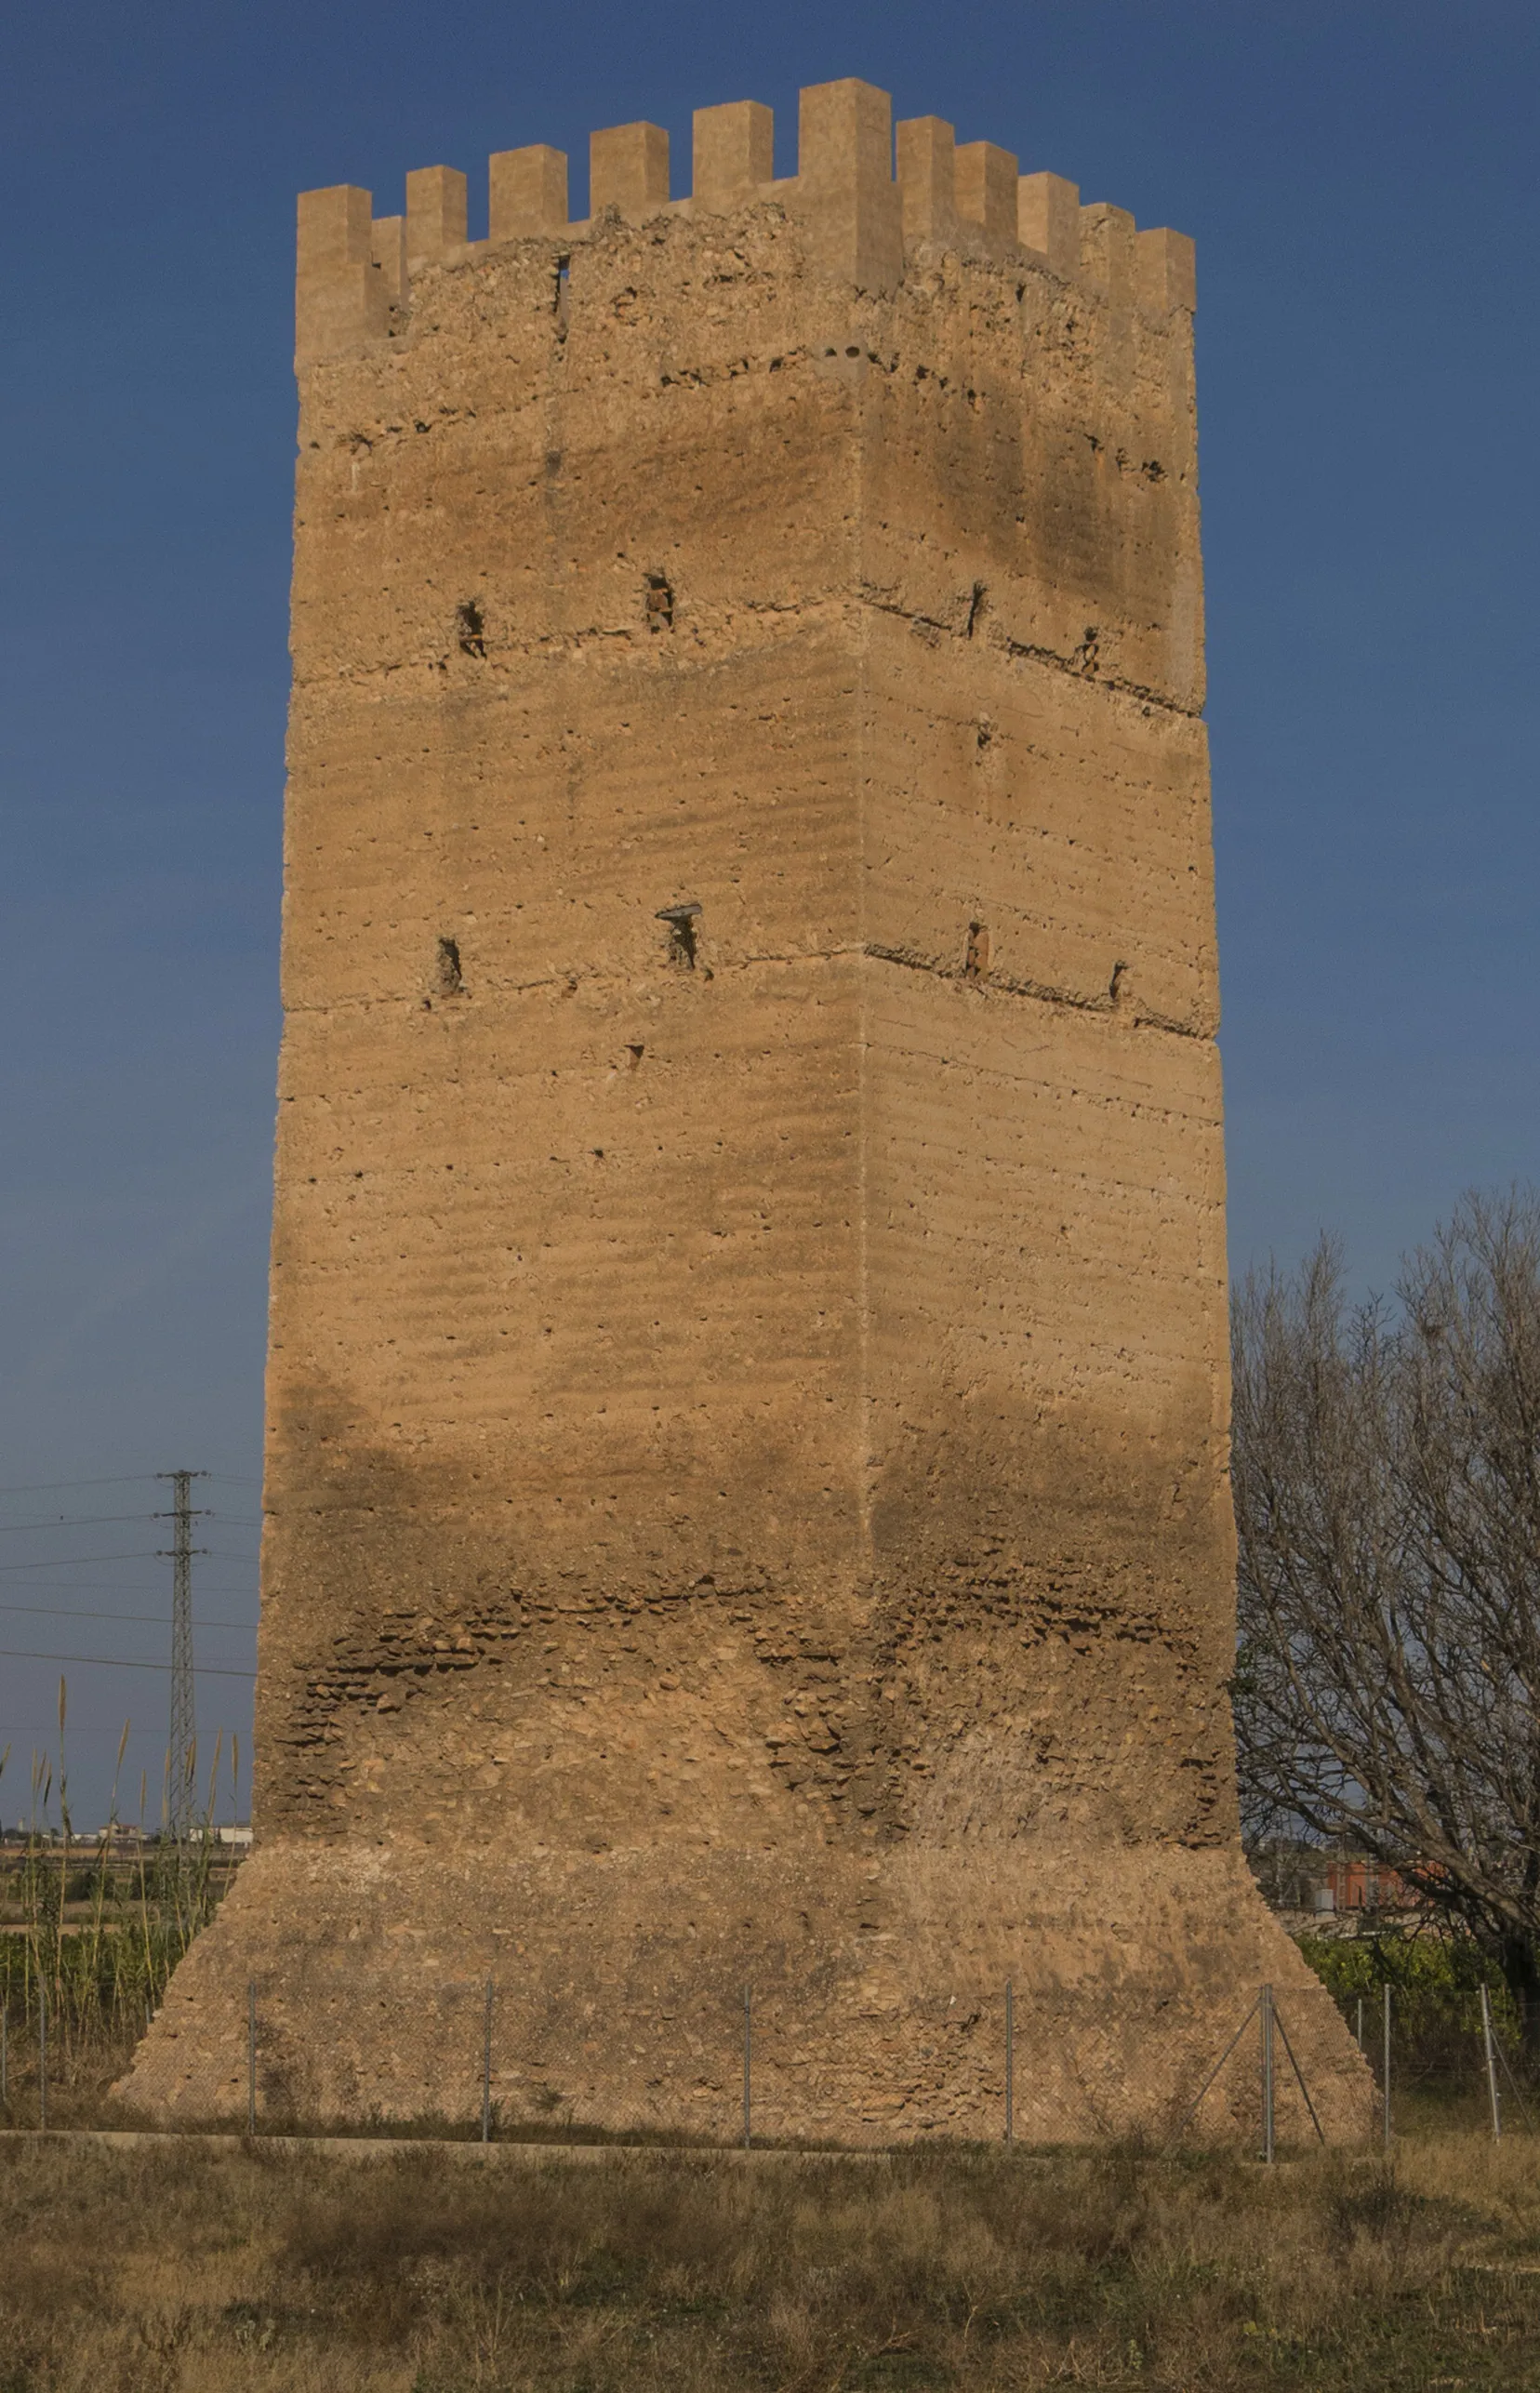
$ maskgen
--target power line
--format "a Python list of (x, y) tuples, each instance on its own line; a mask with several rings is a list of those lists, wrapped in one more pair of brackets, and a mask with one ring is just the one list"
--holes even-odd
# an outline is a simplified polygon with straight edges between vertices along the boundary
[(0, 1488), (0, 1496), (38, 1493), (69, 1491), (76, 1488), (143, 1483), (152, 1480), (156, 1474), (147, 1473), (72, 1482), (31, 1483)]
[[(65, 1567), (160, 1558), (155, 1550), (149, 1549), (124, 1554), (100, 1555), (47, 1559), (7, 1564), (0, 1563), (0, 1572), (30, 1571), (34, 1569)], [(247, 1560), (251, 1558), (228, 1556), (222, 1559)]]
[[(71, 1491), (79, 1488), (148, 1483), (162, 1474), (148, 1472), (52, 1482), (31, 1482), (0, 1487), (0, 1498), (20, 1495)], [(217, 1483), (259, 1488), (263, 1482), (259, 1477), (214, 1472), (204, 1475)]]
[(0, 1523), (0, 1534), (20, 1534), (32, 1531), (45, 1531), (60, 1526), (114, 1525), (134, 1522), (148, 1522), (164, 1516), (153, 1513), (141, 1515), (105, 1516), (57, 1516), (47, 1521)]
[[(171, 1615), (129, 1615), (116, 1612), (53, 1607), (36, 1607), (0, 1603), (0, 1613), (48, 1617), (116, 1621), (135, 1625), (170, 1626)], [(256, 1623), (201, 1618), (196, 1623), (196, 1627), (216, 1629), (239, 1629), (247, 1633), (254, 1632)]]
[[(173, 1666), (167, 1663), (126, 1660), (119, 1658), (37, 1652), (25, 1649), (0, 1649), (0, 1657), (39, 1659), (73, 1666), (93, 1666), (155, 1670), (163, 1673), (170, 1671)], [(197, 1665), (196, 1675), (216, 1675), (254, 1681), (256, 1671), (221, 1667)]]
[[(0, 1723), (0, 1739), (9, 1740), (13, 1748), (17, 1738), (32, 1739), (37, 1748), (47, 1751), (57, 1743), (57, 1721), (46, 1723)], [(150, 1725), (139, 1726), (130, 1719), (127, 1723), (131, 1745), (156, 1738), (156, 1731)], [(216, 1733), (229, 1726), (228, 1722), (216, 1723)], [(71, 1729), (72, 1743), (75, 1737), (75, 1731)], [(0, 1744), (0, 1754), (6, 1750), (4, 1745)]]
[[(75, 1582), (59, 1591), (71, 1592), (142, 1592), (147, 1591), (134, 1588), (125, 1588), (120, 1581), (109, 1582)], [(255, 1591), (251, 1586), (226, 1589), (206, 1587), (202, 1590), (206, 1595), (238, 1598), (249, 1595)], [(55, 1591), (44, 1587), (33, 1588), (30, 1583), (24, 1582), (20, 1591)], [(0, 1610), (26, 1608), (0, 1604)]]
[[(11, 1573), (163, 1558), (162, 1549), (144, 1549), (131, 1553), (55, 1558), (43, 1557), (21, 1562), (0, 1563), (0, 1572)], [(216, 1558), (241, 1563), (255, 1563), (257, 1557), (251, 1554), (234, 1554), (219, 1549), (199, 1549)]]
[[(46, 1533), (59, 1527), (73, 1527), (98, 1525), (117, 1525), (129, 1522), (151, 1522), (171, 1516), (164, 1512), (153, 1512), (146, 1514), (71, 1516), (62, 1514), (44, 1520), (19, 1522), (0, 1522), (0, 1534)], [(217, 1519), (222, 1525), (259, 1530), (265, 1526), (264, 1520), (224, 1514), (216, 1508), (206, 1508), (203, 1516)]]

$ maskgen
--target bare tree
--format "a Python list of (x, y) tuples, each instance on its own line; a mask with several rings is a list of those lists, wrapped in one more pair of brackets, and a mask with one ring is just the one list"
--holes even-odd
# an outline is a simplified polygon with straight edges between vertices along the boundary
[(1243, 1803), (1253, 1830), (1303, 1828), (1323, 1841), (1344, 1840), (1401, 1878), (1494, 1954), (1517, 2001), (1530, 2051), (1540, 2055), (1540, 1202), (1527, 1192), (1500, 1201), (1467, 1196), (1450, 1223), (1404, 1264), (1394, 1304), (1347, 1305), (1337, 1251), (1325, 1240), (1295, 1279), (1253, 1275), (1238, 1291), (1233, 1317), (1235, 1499), (1240, 1549), (1240, 1648), (1233, 1689)]

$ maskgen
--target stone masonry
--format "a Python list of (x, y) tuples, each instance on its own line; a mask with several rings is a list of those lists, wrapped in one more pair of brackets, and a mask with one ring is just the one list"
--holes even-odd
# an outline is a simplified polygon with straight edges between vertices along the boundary
[(775, 178), (770, 112), (749, 102), (696, 115), (692, 195), (671, 199), (667, 136), (643, 124), (593, 136), (589, 218), (569, 222), (564, 157), (537, 147), (491, 160), (488, 239), (468, 240), (466, 179), (444, 166), (409, 175), (403, 218), (345, 186), (301, 198), (298, 284), (299, 459), (255, 1857), (179, 1974), (124, 2089), (143, 2111), (191, 2120), (245, 2110), (247, 1982), (256, 1982), (263, 2115), (472, 2114), (488, 1978), (498, 2117), (737, 2132), (745, 1985), (752, 1988), (755, 2128), (856, 2141), (1002, 2132), (1004, 1984), (1015, 1984), (1016, 2134), (1074, 2139), (1175, 2119), (1268, 1979), (1332, 2134), (1362, 2124), (1366, 2080), (1333, 2007), (1262, 1907), (1240, 1856), (1226, 1684), (1232, 1646), (1222, 1123), (1205, 738), (1189, 245), (929, 118), (896, 127), (884, 94), (848, 81), (802, 93), (796, 176)]

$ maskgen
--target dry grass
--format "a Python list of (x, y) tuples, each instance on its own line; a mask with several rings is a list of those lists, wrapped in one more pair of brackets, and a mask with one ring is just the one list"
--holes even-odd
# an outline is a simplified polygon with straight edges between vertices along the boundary
[(1540, 2379), (1540, 2153), (1527, 2142), (1428, 2141), (1385, 2166), (1330, 2155), (1263, 2170), (1225, 2157), (1164, 2161), (1130, 2153), (1057, 2159), (936, 2153), (873, 2161), (616, 2154), (595, 2163), (464, 2160), (426, 2149), (382, 2160), (174, 2145), (123, 2149), (16, 2137), (0, 2146), (0, 2393), (471, 2393), (471, 2388), (552, 2388), (552, 2392), (878, 2393), (878, 2388), (1088, 2386), (1383, 2388), (1533, 2386)]

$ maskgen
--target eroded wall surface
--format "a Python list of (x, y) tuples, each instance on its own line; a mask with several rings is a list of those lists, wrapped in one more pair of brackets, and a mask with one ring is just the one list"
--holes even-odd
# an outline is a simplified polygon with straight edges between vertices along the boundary
[(467, 243), (462, 178), (413, 175), (404, 220), (344, 189), (301, 202), (294, 650), (255, 1859), (178, 1978), (128, 2089), (160, 2110), (216, 2113), (244, 2086), (246, 1982), (260, 1987), (267, 2098), (312, 2112), (457, 2110), (472, 2100), (480, 1988), (495, 1980), (497, 2098), (507, 2115), (733, 2126), (742, 1986), (755, 1989), (760, 2123), (771, 2134), (996, 2133), (1006, 1978), (1035, 2051), (1016, 2089), (1022, 2133), (1090, 2134), (1178, 2109), (1265, 1976), (1294, 2007), (1325, 2112), (1353, 2122), (1361, 2078), (1334, 2011), (1255, 1898), (1239, 1855), (1224, 1682), (1231, 1641), (1221, 1138), (1188, 246), (929, 119), (890, 132), (883, 95), (841, 84), (803, 93), (798, 176), (773, 179), (767, 111), (702, 112), (691, 198), (670, 200), (665, 138), (646, 126), (595, 136), (591, 218), (570, 224), (557, 153), (494, 159), (489, 240)]

